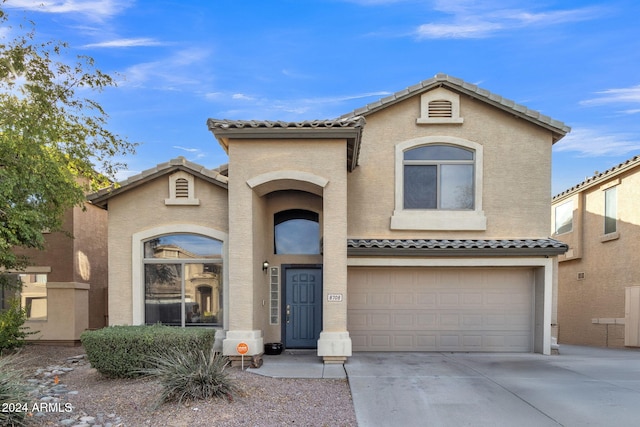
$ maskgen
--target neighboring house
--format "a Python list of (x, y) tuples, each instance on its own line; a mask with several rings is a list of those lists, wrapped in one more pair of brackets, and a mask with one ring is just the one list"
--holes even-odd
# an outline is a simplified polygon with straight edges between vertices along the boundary
[[(505, 351), (550, 353), (558, 256), (568, 247), (550, 238), (551, 146), (570, 130), (566, 125), (485, 90), (446, 75), (439, 75), (337, 119), (297, 122), (209, 120), (207, 125), (229, 156), (228, 169), (211, 171), (180, 157), (91, 196), (92, 203), (109, 209), (109, 324), (163, 323), (220, 327), (217, 342), (225, 354), (236, 358), (238, 343), (248, 344), (248, 356), (259, 358), (267, 342), (282, 342), (288, 348), (313, 348), (327, 362), (342, 362), (355, 351)], [(177, 247), (194, 255), (188, 257), (158, 250), (162, 246)], [(212, 275), (212, 282), (200, 285), (204, 272)]]
[[(29, 257), (30, 265), (26, 270), (12, 272), (22, 280), (23, 286), (20, 296), (22, 306), (27, 308), (28, 320), (25, 324), (32, 331), (38, 331), (33, 335), (29, 335), (27, 339), (44, 344), (78, 344), (82, 332), (87, 329), (98, 329), (108, 324), (107, 315), (107, 289), (108, 279), (107, 256), (107, 212), (87, 203), (83, 207), (74, 207), (65, 212), (63, 222), (63, 232), (45, 233), (45, 250), (17, 248), (15, 252)], [(1, 297), (3, 306), (7, 305), (12, 293), (6, 291)]]
[(601, 173), (597, 173), (592, 177), (554, 197), (552, 202), (553, 236), (569, 245), (569, 251), (559, 257), (558, 328), (558, 338), (561, 343), (611, 347), (640, 346), (640, 265), (638, 254), (640, 250), (640, 155)]

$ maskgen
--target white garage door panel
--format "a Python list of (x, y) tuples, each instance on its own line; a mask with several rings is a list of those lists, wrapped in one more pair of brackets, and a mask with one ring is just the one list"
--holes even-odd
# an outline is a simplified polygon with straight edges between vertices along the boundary
[(348, 295), (348, 326), (354, 351), (532, 351), (533, 274), (530, 269), (455, 269), (411, 268), (375, 268), (363, 269), (351, 268), (349, 272)]

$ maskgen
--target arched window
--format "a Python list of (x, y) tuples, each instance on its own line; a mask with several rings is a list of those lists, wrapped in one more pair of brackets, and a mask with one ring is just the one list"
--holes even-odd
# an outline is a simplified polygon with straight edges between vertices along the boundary
[(439, 136), (435, 135), (406, 140), (395, 145), (395, 207), (391, 221), (391, 230), (487, 230), (487, 221), (483, 209), (483, 145), (473, 141), (445, 135)]
[(473, 150), (462, 147), (446, 145), (431, 144), (410, 149), (404, 152), (403, 164), (404, 174), (403, 181), (404, 209), (474, 210), (474, 166), (475, 156)]
[(278, 212), (274, 216), (274, 242), (276, 254), (320, 254), (320, 249), (319, 217), (318, 213), (306, 210), (296, 209)]
[(203, 325), (209, 326), (222, 324), (223, 261), (222, 256), (222, 242), (206, 236), (182, 233), (159, 236), (144, 241), (143, 247), (144, 259), (145, 309), (145, 324), (160, 323), (179, 326), (188, 326)]

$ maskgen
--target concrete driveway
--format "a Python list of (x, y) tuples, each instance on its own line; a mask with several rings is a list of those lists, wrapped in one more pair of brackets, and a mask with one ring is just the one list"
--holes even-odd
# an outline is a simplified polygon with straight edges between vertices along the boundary
[(640, 426), (640, 351), (602, 349), (560, 345), (560, 355), (546, 356), (535, 354), (483, 353), (356, 353), (345, 364), (353, 399), (359, 427), (380, 426), (594, 426)]

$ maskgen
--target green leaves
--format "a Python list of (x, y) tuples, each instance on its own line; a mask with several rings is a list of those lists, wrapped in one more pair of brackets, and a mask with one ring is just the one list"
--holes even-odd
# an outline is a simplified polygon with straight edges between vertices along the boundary
[[(94, 59), (79, 55), (74, 63), (66, 62), (67, 46), (64, 42), (37, 42), (33, 28), (5, 44), (0, 41), (0, 267), (15, 268), (18, 261), (10, 252), (12, 247), (43, 248), (42, 230), (60, 231), (62, 214), (69, 208), (83, 205), (86, 192), (108, 185), (122, 165), (113, 159), (135, 152), (135, 145), (107, 129), (108, 116), (98, 102), (83, 95), (115, 85), (113, 78), (95, 68)], [(0, 8), (0, 25), (7, 21), (6, 15)]]

